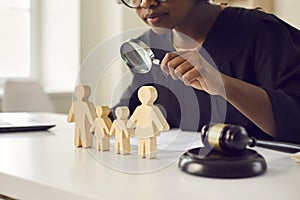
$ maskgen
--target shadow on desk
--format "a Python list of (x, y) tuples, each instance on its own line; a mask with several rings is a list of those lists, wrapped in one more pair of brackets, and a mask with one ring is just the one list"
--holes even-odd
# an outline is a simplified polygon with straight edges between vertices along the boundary
[(0, 194), (0, 200), (17, 200), (15, 199), (10, 197)]

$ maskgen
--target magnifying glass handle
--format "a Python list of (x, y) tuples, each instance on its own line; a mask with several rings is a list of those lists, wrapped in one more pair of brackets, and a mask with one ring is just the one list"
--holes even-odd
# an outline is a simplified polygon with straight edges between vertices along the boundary
[(154, 55), (155, 55), (155, 59), (154, 57), (153, 62), (155, 64), (158, 64), (159, 65), (165, 56), (165, 53), (166, 55), (169, 51), (161, 49), (153, 48), (150, 49), (152, 50)]
[(158, 59), (154, 59), (152, 60), (153, 64), (158, 65), (160, 65), (161, 61), (161, 60)]

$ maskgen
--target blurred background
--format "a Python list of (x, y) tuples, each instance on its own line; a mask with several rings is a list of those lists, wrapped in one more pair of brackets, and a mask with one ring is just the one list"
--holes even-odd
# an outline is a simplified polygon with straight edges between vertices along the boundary
[[(119, 4), (114, 0), (0, 0), (0, 107), (0, 111), (42, 111), (62, 113), (67, 113), (72, 102), (72, 94), (76, 84), (80, 78), (82, 64), (96, 47), (127, 31), (139, 28), (146, 27), (136, 16), (135, 11)], [(300, 15), (297, 9), (300, 7), (300, 2), (295, 0), (216, 0), (212, 3), (224, 3), (234, 6), (240, 6), (250, 8), (261, 7), (266, 11), (275, 14), (295, 27), (300, 28)], [(97, 103), (111, 105), (111, 100), (117, 80), (125, 76), (127, 68), (118, 63), (107, 71), (104, 80), (97, 82)], [(112, 51), (120, 52), (118, 48)]]

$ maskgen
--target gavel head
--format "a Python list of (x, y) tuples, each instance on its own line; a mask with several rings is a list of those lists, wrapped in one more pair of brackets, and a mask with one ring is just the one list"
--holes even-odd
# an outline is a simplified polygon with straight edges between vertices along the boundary
[(205, 146), (208, 145), (214, 149), (220, 151), (229, 152), (241, 150), (246, 148), (248, 144), (249, 140), (248, 134), (247, 133), (245, 129), (241, 126), (232, 125), (226, 124), (209, 124), (211, 125), (206, 125), (202, 127), (201, 134), (202, 140)]

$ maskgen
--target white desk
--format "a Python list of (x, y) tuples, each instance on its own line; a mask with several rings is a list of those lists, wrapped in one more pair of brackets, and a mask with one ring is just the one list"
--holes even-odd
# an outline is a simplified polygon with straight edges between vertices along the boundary
[[(226, 199), (235, 200), (246, 199), (265, 199), (280, 200), (284, 199), (293, 200), (300, 199), (300, 166), (293, 163), (288, 154), (261, 149), (257, 149), (266, 159), (268, 166), (267, 172), (263, 175), (254, 178), (238, 179), (217, 179), (198, 177), (181, 172), (177, 167), (177, 160), (164, 165), (161, 169), (152, 172), (135, 174), (123, 172), (111, 168), (107, 163), (99, 161), (99, 158), (109, 162), (109, 158), (120, 165), (139, 165), (141, 169), (151, 162), (159, 165), (167, 159), (169, 154), (158, 154), (158, 159), (152, 160), (138, 159), (134, 153), (126, 156), (116, 155), (113, 151), (107, 152), (98, 152), (93, 149), (74, 148), (73, 141), (74, 124), (67, 124), (65, 115), (51, 114), (40, 114), (57, 123), (57, 127), (53, 128), (48, 132), (10, 133), (0, 135), (0, 193), (9, 196), (19, 199), (73, 199), (114, 199), (118, 200), (125, 199), (141, 199), (145, 200), (164, 199)], [(179, 154), (175, 150), (173, 155)]]

